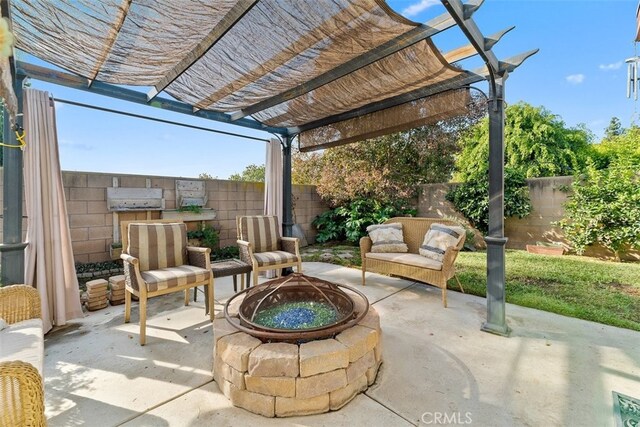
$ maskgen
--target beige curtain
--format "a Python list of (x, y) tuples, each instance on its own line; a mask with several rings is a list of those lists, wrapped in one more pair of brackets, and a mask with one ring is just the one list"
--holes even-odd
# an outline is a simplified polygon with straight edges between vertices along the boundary
[[(266, 152), (265, 175), (265, 196), (264, 211), (265, 215), (273, 215), (277, 216), (280, 233), (282, 233), (283, 199), (282, 187), (283, 185), (283, 173), (282, 150), (280, 141), (276, 139), (272, 139), (267, 143)], [(267, 271), (267, 278), (271, 278), (275, 277), (275, 271)]]
[(53, 325), (63, 325), (69, 320), (83, 315), (79, 297), (79, 289), (75, 270), (64, 191), (60, 167), (54, 105), (47, 92), (30, 89), (24, 89), (24, 123), (26, 138), (26, 146), (24, 150), (24, 173), (26, 212), (28, 217), (26, 240), (28, 244), (25, 255), (25, 282), (39, 289), (42, 303), (42, 315), (45, 332), (49, 331)]

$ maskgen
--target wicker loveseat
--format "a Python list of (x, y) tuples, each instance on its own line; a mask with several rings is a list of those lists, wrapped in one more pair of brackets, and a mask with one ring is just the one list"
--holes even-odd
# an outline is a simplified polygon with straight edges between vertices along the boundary
[(41, 306), (39, 293), (35, 288), (26, 285), (0, 286), (0, 318), (4, 319), (9, 326), (0, 331), (0, 426), (46, 426), (44, 413), (44, 394), (42, 377), (44, 357), (43, 324), (41, 318)]
[[(450, 247), (445, 251), (444, 258), (442, 263), (419, 255), (419, 249), (428, 230), (433, 223), (456, 225), (454, 222), (438, 218), (422, 218), (396, 217), (388, 220), (384, 224), (395, 223), (402, 223), (404, 241), (408, 247), (408, 253), (371, 253), (372, 243), (370, 237), (363, 237), (360, 241), (360, 245), (362, 261), (362, 284), (365, 285), (365, 279), (366, 271), (399, 276), (434, 285), (442, 289), (442, 299), (444, 307), (447, 307), (446, 289), (448, 280), (455, 276), (454, 262), (460, 250), (464, 244), (464, 236), (456, 247)], [(464, 291), (458, 280), (459, 287)]]

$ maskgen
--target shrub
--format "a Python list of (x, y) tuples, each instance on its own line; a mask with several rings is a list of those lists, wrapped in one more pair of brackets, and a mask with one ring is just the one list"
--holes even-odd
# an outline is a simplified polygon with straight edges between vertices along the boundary
[(313, 224), (317, 230), (316, 241), (322, 243), (329, 241), (342, 240), (346, 240), (353, 243), (357, 243), (359, 239), (367, 234), (366, 229), (369, 225), (382, 223), (388, 219), (395, 216), (416, 215), (415, 209), (405, 207), (400, 203), (382, 203), (376, 200), (360, 198), (353, 201), (346, 205), (337, 207), (323, 213), (314, 219)]
[(620, 261), (620, 255), (630, 248), (640, 248), (640, 178), (637, 167), (628, 159), (621, 158), (614, 161), (608, 169), (597, 170), (593, 163), (588, 165), (583, 175), (575, 177), (572, 186), (572, 192), (565, 206), (565, 218), (557, 223), (561, 228), (577, 254), (582, 255), (587, 246), (599, 244), (612, 251), (616, 259)]
[(211, 258), (212, 261), (228, 259), (239, 258), (239, 248), (236, 246), (227, 246), (219, 249), (213, 250), (212, 249)]
[[(450, 189), (445, 198), (469, 221), (469, 223), (484, 234), (488, 233), (488, 217), (489, 211), (488, 188), (488, 172), (475, 174), (467, 181)], [(515, 216), (522, 218), (528, 215), (531, 211), (531, 205), (529, 197), (527, 183), (523, 173), (514, 170), (510, 168), (505, 168), (504, 185), (504, 203), (505, 217)]]
[(207, 247), (213, 250), (218, 247), (219, 239), (219, 234), (212, 226), (204, 225), (200, 225), (198, 229), (194, 231), (188, 231), (186, 236), (190, 239), (199, 239), (201, 247)]

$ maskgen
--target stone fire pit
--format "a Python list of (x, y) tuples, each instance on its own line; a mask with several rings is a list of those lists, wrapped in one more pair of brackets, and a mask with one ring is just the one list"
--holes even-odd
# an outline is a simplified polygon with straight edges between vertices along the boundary
[[(367, 314), (355, 325), (341, 332), (333, 338), (323, 339), (300, 344), (282, 343), (264, 343), (260, 340), (235, 328), (226, 318), (220, 316), (214, 320), (214, 378), (221, 390), (233, 405), (267, 417), (283, 417), (315, 414), (340, 409), (374, 382), (382, 361), (380, 320), (378, 314), (370, 305)], [(239, 318), (230, 320), (239, 323)]]

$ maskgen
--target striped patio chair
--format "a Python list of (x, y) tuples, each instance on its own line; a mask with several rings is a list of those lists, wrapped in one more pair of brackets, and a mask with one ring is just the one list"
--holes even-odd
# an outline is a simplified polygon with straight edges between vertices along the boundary
[[(210, 263), (210, 248), (187, 247), (187, 233), (185, 224), (174, 220), (170, 222), (159, 220), (122, 222), (123, 253), (120, 257), (124, 260), (125, 283), (125, 323), (130, 322), (131, 303), (132, 295), (139, 297), (140, 323), (140, 344), (144, 346), (146, 339), (146, 307), (148, 298), (175, 292), (184, 291), (185, 306), (189, 304), (189, 289), (205, 284), (209, 306), (213, 307), (214, 300), (213, 279)], [(210, 318), (213, 322), (214, 313), (213, 308), (210, 312)]]
[(236, 216), (238, 242), (241, 260), (253, 267), (253, 286), (258, 285), (258, 271), (276, 270), (279, 277), (282, 268), (291, 267), (296, 267), (298, 273), (302, 273), (301, 258), (299, 251), (299, 239), (289, 237), (280, 237), (277, 217), (273, 216)]

